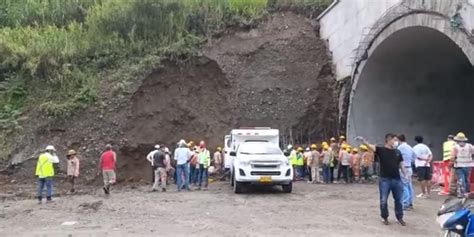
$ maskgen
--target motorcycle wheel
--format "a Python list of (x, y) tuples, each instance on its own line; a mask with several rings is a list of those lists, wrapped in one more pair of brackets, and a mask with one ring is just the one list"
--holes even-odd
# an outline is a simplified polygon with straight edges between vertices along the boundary
[(462, 237), (462, 236), (456, 233), (449, 230), (445, 232), (443, 236), (446, 237)]

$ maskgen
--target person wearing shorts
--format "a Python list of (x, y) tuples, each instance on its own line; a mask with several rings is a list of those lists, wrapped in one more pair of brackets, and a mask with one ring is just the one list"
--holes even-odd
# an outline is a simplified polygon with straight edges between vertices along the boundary
[(106, 144), (106, 151), (101, 155), (101, 159), (99, 163), (99, 168), (101, 169), (103, 177), (104, 185), (103, 190), (106, 195), (110, 194), (110, 188), (116, 181), (116, 176), (115, 172), (116, 162), (117, 158), (115, 153), (112, 148), (112, 145), (108, 144), (107, 146)]
[(430, 164), (432, 159), (432, 153), (430, 149), (427, 145), (423, 144), (423, 136), (416, 136), (414, 140), (418, 143), (413, 148), (416, 158), (415, 163), (418, 180), (420, 183), (421, 189), (421, 193), (416, 197), (421, 198), (429, 198), (430, 196), (431, 177), (432, 177)]

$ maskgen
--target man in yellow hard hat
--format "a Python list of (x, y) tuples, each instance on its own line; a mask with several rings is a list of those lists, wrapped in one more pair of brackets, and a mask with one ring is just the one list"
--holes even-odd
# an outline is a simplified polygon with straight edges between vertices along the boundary
[(451, 153), (456, 143), (454, 141), (454, 135), (448, 135), (447, 139), (448, 140), (443, 143), (443, 171), (442, 169), (444, 184), (444, 189), (438, 193), (440, 194), (438, 195), (451, 195), (455, 196), (456, 194), (456, 188), (457, 190), (456, 181), (455, 170), (452, 166), (453, 164), (451, 160)]
[(340, 179), (342, 175), (342, 179), (343, 178), (345, 183), (348, 183), (349, 181), (350, 167), (351, 163), (350, 146), (346, 145), (343, 144), (343, 145), (339, 154), (339, 158), (338, 175), (338, 179)]
[(321, 183), (320, 178), (319, 172), (320, 162), (320, 156), (321, 156), (317, 149), (317, 145), (316, 144), (312, 144), (310, 147), (311, 151), (310, 152), (310, 161), (308, 162), (308, 166), (310, 169), (311, 179), (311, 183)]
[(460, 132), (453, 138), (456, 143), (452, 151), (451, 157), (453, 161), (456, 174), (457, 177), (458, 195), (461, 198), (469, 195), (470, 191), (470, 180), (469, 180), (471, 168), (473, 167), (473, 160), (472, 158), (474, 154), (474, 148), (471, 144), (467, 143), (468, 139), (464, 133)]
[(304, 150), (302, 147), (298, 147), (296, 155), (295, 164), (295, 169), (297, 174), (296, 177), (296, 181), (300, 181), (304, 179), (303, 166), (304, 168), (304, 158), (303, 154)]
[(362, 145), (360, 146), (361, 156), (361, 171), (362, 177), (363, 177), (365, 182), (369, 181), (372, 174), (371, 170), (373, 166), (373, 153), (369, 151), (366, 145)]
[(352, 170), (352, 180), (355, 182), (359, 183), (360, 181), (360, 156), (358, 148), (354, 148), (353, 147), (351, 156)]
[(216, 151), (213, 156), (214, 163), (216, 175), (220, 175), (222, 171), (222, 160), (223, 162), (222, 155), (222, 149), (221, 147), (217, 147)]
[(330, 149), (329, 145), (323, 145), (322, 150), (321, 156), (322, 158), (322, 163), (323, 177), (323, 181), (325, 184), (329, 184), (331, 181), (331, 177), (333, 174), (331, 173), (331, 169), (332, 155), (332, 151), (330, 151)]

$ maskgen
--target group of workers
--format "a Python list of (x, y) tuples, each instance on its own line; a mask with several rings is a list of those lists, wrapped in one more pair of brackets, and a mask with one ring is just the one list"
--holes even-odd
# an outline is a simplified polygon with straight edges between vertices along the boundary
[[(198, 145), (194, 145), (194, 142), (185, 143), (187, 142), (183, 139), (179, 141), (173, 155), (174, 159), (170, 159), (172, 155), (168, 149), (162, 145), (156, 145), (154, 150), (147, 155), (147, 159), (150, 163), (153, 174), (153, 178), (154, 182), (152, 190), (157, 191), (159, 185), (162, 191), (166, 191), (166, 186), (170, 181), (174, 179), (177, 185), (177, 191), (186, 190), (190, 191), (190, 186), (194, 185), (197, 190), (207, 190), (208, 187), (209, 173), (211, 166), (211, 156), (210, 151), (207, 149), (205, 141), (201, 141)], [(219, 171), (222, 169), (223, 161), (222, 150), (219, 146), (213, 156), (213, 168), (211, 172)]]
[(470, 191), (470, 182), (471, 168), (474, 167), (472, 158), (474, 154), (474, 146), (468, 143), (468, 139), (464, 133), (460, 132), (455, 136), (449, 134), (447, 141), (443, 145), (443, 168), (442, 172), (444, 181), (444, 189), (439, 193), (442, 195), (449, 195), (461, 197), (469, 195)]
[[(359, 147), (353, 147), (347, 143), (345, 137), (341, 136), (338, 141), (332, 137), (329, 142), (323, 142), (320, 146), (313, 144), (307, 148), (288, 146), (284, 152), (292, 164), (294, 171), (294, 180), (299, 181), (307, 179), (309, 183), (334, 183), (371, 182), (373, 175), (377, 174), (379, 178), (379, 188), (386, 187), (381, 199), (382, 217), (386, 220), (387, 215), (385, 205), (390, 189), (396, 200), (396, 214), (400, 217), (403, 209), (408, 210), (413, 209), (414, 193), (412, 181), (413, 173), (417, 177), (421, 187), (421, 193), (416, 197), (421, 198), (430, 198), (432, 171), (431, 166), (433, 155), (429, 147), (423, 143), (423, 137), (415, 136), (416, 145), (412, 147), (407, 143), (404, 135), (387, 135), (386, 140), (389, 144), (384, 147), (376, 147), (363, 140)], [(217, 179), (225, 178), (230, 172), (230, 162), (225, 159), (219, 146), (212, 155), (206, 147), (206, 143), (202, 140), (197, 146), (192, 142), (187, 143), (181, 139), (173, 153), (163, 145), (157, 145), (146, 157), (150, 164), (153, 174), (153, 191), (165, 191), (168, 183), (175, 181), (177, 186), (177, 191), (186, 190), (191, 190), (190, 185), (195, 186), (196, 190), (207, 189), (210, 172), (221, 176)], [(443, 161), (444, 190), (439, 194), (454, 195), (462, 198), (470, 193), (470, 170), (474, 165), (473, 161), (474, 147), (468, 141), (464, 133), (460, 132), (455, 136), (449, 135), (443, 147)], [(46, 188), (46, 202), (52, 202), (52, 194), (53, 178), (58, 167), (59, 159), (53, 146), (47, 146), (45, 150), (38, 158), (36, 169), (36, 175), (38, 179), (38, 190), (37, 194), (38, 202), (42, 203), (44, 189)], [(103, 190), (107, 196), (110, 192), (110, 188), (117, 181), (115, 172), (117, 157), (111, 145), (107, 145), (98, 162), (98, 171), (97, 175), (102, 174), (104, 183)], [(70, 193), (75, 193), (75, 182), (79, 175), (79, 161), (76, 151), (70, 149), (67, 155), (67, 178), (70, 185)], [(389, 166), (399, 158), (401, 163), (399, 167), (394, 165), (390, 168), (398, 172), (388, 172), (384, 166)], [(382, 179), (390, 179), (388, 186), (381, 185)], [(396, 152), (392, 154), (386, 147), (392, 148)], [(392, 157), (387, 159), (383, 156)]]
[[(313, 144), (305, 149), (300, 146), (296, 148), (290, 144), (285, 151), (290, 160), (294, 170), (294, 180), (297, 181), (308, 179), (308, 183), (323, 183), (325, 184), (343, 182), (343, 183), (362, 182), (369, 182), (374, 172), (374, 154), (364, 145), (357, 147), (353, 147), (347, 143), (344, 136), (340, 136), (338, 142), (334, 137), (330, 139), (330, 142), (322, 142), (320, 146)], [(320, 169), (322, 169), (322, 180), (320, 174)]]
[[(35, 174), (38, 178), (38, 186), (37, 195), (38, 203), (41, 204), (43, 199), (43, 194), (45, 188), (46, 190), (46, 202), (52, 202), (53, 188), (53, 182), (56, 172), (59, 168), (59, 164), (60, 160), (57, 155), (55, 147), (49, 144), (40, 155), (37, 162)], [(111, 186), (116, 182), (115, 168), (116, 169), (117, 156), (113, 149), (112, 145), (108, 144), (105, 148), (105, 150), (102, 154), (98, 163), (98, 168), (97, 175), (102, 174), (104, 184), (103, 189), (105, 194), (109, 195)], [(70, 193), (75, 193), (75, 183), (77, 178), (79, 177), (80, 163), (75, 150), (69, 150), (66, 157), (67, 159), (67, 180), (70, 185)]]

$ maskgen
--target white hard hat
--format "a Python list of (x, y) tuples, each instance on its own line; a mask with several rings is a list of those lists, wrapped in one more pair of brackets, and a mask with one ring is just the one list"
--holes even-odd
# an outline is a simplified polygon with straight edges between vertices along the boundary
[(51, 145), (48, 145), (45, 150), (48, 151), (56, 151), (55, 147)]
[(186, 145), (186, 141), (183, 139), (181, 139), (178, 144), (181, 145)]
[(165, 153), (170, 153), (169, 149), (167, 148), (169, 147), (165, 147), (165, 149), (164, 147)]
[(307, 146), (306, 151), (310, 151), (310, 148), (308, 147)]
[(290, 150), (294, 147), (291, 145), (292, 144), (288, 145), (288, 150)]
[(155, 145), (155, 149), (160, 149), (160, 145), (156, 144), (158, 145)]

